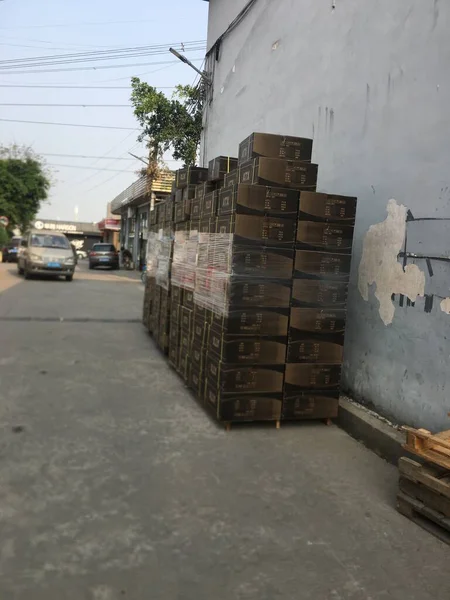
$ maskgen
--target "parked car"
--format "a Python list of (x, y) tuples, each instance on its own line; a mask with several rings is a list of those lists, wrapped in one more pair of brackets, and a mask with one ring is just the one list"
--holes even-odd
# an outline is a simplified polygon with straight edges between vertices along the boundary
[(86, 252), (83, 250), (77, 250), (77, 256), (79, 260), (84, 259), (86, 259), (88, 256), (87, 252)]
[(51, 275), (57, 277), (64, 276), (67, 281), (72, 281), (75, 268), (75, 259), (72, 247), (65, 235), (61, 233), (45, 233), (39, 230), (31, 231), (27, 238), (23, 239), (21, 243), (22, 250), (19, 254), (18, 261), (18, 270), (19, 274), (24, 274), (26, 279), (30, 279), (33, 275)]
[(108, 266), (113, 269), (119, 269), (119, 255), (114, 245), (106, 243), (98, 243), (94, 244), (89, 254), (89, 269), (93, 269), (99, 266)]
[(2, 249), (2, 262), (6, 262), (10, 263), (13, 262), (17, 262), (18, 258), (19, 251), (21, 239), (20, 237), (15, 237), (5, 244), (5, 245)]

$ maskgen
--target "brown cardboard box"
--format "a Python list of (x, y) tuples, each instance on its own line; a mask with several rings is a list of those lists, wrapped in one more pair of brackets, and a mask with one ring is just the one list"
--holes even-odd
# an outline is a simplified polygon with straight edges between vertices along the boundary
[(252, 393), (256, 392), (271, 393), (279, 393), (283, 391), (284, 365), (233, 366), (222, 363), (213, 355), (208, 353), (206, 360), (206, 370), (205, 374), (211, 386), (224, 393)]
[(253, 365), (260, 364), (285, 364), (286, 360), (286, 352), (287, 346), (285, 338), (281, 342), (278, 338), (270, 339), (261, 337), (257, 338), (241, 337), (237, 338), (229, 336), (222, 332), (211, 329), (208, 348), (210, 353), (216, 354), (219, 360), (225, 363), (238, 365), (243, 364)]
[(179, 345), (182, 355), (186, 354), (190, 355), (191, 343), (191, 333), (190, 329), (186, 329), (182, 326), (180, 330), (180, 334)]
[(267, 186), (279, 186), (285, 188), (291, 188), (299, 190), (308, 190), (315, 191), (317, 182), (318, 164), (299, 161), (291, 161), (279, 159), (261, 157), (253, 159), (242, 164), (239, 169), (239, 183), (252, 184), (257, 184)]
[(293, 392), (315, 389), (322, 390), (338, 390), (340, 386), (341, 376), (341, 365), (333, 364), (325, 364), (321, 363), (305, 364), (291, 363), (293, 364), (286, 364), (285, 373), (285, 395), (289, 395)]
[(248, 160), (260, 156), (284, 159), (308, 161), (311, 161), (313, 140), (306, 138), (263, 133), (253, 133), (239, 144), (239, 165)]
[(172, 285), (171, 288), (171, 300), (172, 302), (176, 302), (180, 304), (183, 304), (183, 296), (184, 288), (179, 287), (181, 286)]
[(179, 347), (179, 364), (178, 371), (180, 375), (187, 384), (190, 372), (190, 360), (189, 355), (184, 352), (183, 348)]
[(271, 280), (276, 279), (281, 279), (288, 280), (292, 278), (293, 261), (294, 253), (290, 248), (277, 248), (266, 246), (249, 245), (245, 246), (232, 243), (229, 247), (224, 246), (215, 248), (214, 260), (216, 265), (221, 265), (225, 273), (232, 273), (239, 276), (257, 277)]
[(291, 246), (295, 243), (296, 224), (295, 220), (271, 216), (259, 215), (236, 214), (217, 218), (216, 227), (217, 233), (222, 235), (227, 234), (234, 234), (234, 242), (238, 244), (249, 243), (261, 245)]
[[(190, 217), (190, 203), (188, 207), (185, 202), (181, 201), (182, 202), (175, 202), (174, 215), (174, 222), (177, 223), (188, 221)], [(188, 203), (191, 201), (187, 201)]]
[(193, 312), (192, 309), (190, 309), (182, 305), (181, 310), (181, 316), (180, 321), (181, 327), (185, 330), (190, 332), (192, 327)]
[(222, 315), (217, 313), (213, 313), (212, 328), (223, 332), (229, 335), (240, 336), (263, 336), (286, 337), (288, 332), (289, 310), (284, 308), (280, 308), (260, 307), (261, 308), (246, 308), (229, 311), (227, 315)]
[(348, 282), (322, 280), (294, 279), (292, 283), (292, 306), (304, 306), (337, 307), (345, 307), (347, 303), (348, 289)]
[(215, 219), (203, 218), (202, 218), (200, 222), (200, 233), (205, 234), (214, 233), (215, 231)]
[(303, 332), (321, 334), (344, 333), (346, 324), (346, 310), (337, 308), (312, 308), (292, 307), (290, 311), (289, 335), (291, 340), (295, 340), (298, 333)]
[(255, 185), (237, 184), (239, 185), (225, 187), (221, 189), (219, 193), (218, 212), (219, 216), (236, 213), (241, 214), (262, 214), (290, 218), (296, 218), (298, 213), (299, 201), (299, 191), (286, 188), (272, 187)]
[(223, 180), (224, 176), (233, 170), (237, 168), (238, 164), (238, 159), (236, 158), (224, 156), (220, 156), (210, 161), (209, 160), (208, 177), (209, 181), (214, 181)]
[(217, 212), (218, 195), (218, 191), (213, 191), (205, 194), (201, 203), (201, 219), (210, 219), (215, 217)]
[(170, 223), (173, 222), (174, 216), (174, 203), (171, 199), (167, 199), (165, 203), (165, 219), (166, 223)]
[(168, 360), (171, 365), (177, 370), (179, 369), (179, 347), (177, 343), (176, 345), (173, 341), (169, 340)]
[(275, 281), (266, 280), (256, 281), (247, 278), (230, 276), (223, 282), (223, 295), (230, 309), (241, 307), (289, 307), (291, 294), (291, 282)]
[(206, 347), (202, 345), (198, 345), (195, 341), (193, 341), (190, 352), (191, 361), (193, 366), (202, 372), (204, 370), (207, 351)]
[(337, 222), (354, 226), (356, 212), (357, 197), (353, 197), (306, 191), (300, 192), (299, 215), (299, 220)]
[(204, 306), (199, 304), (195, 299), (195, 294), (194, 297), (194, 320), (204, 323), (209, 325), (211, 321), (212, 317), (211, 311)]
[(303, 248), (309, 250), (325, 250), (333, 252), (351, 253), (353, 240), (354, 228), (350, 226), (332, 223), (327, 223), (304, 221), (299, 220), (297, 228), (296, 245), (297, 248)]
[(315, 335), (304, 333), (303, 335), (298, 334), (295, 339), (289, 339), (286, 361), (288, 363), (318, 363), (341, 364), (343, 360), (344, 333)]
[(207, 180), (208, 174), (208, 169), (204, 168), (196, 167), (189, 167), (177, 171), (175, 179), (177, 189), (182, 189), (189, 185), (194, 185), (198, 184)]
[(207, 405), (214, 413), (217, 420), (225, 422), (254, 421), (279, 421), (281, 416), (282, 399), (280, 394), (223, 394), (218, 390), (207, 380), (205, 386), (204, 398)]
[(191, 312), (194, 308), (194, 291), (190, 289), (184, 289), (183, 298), (183, 306), (191, 310)]
[(182, 199), (185, 200), (191, 200), (195, 197), (196, 189), (197, 185), (189, 185), (182, 189)]
[(351, 254), (339, 254), (328, 252), (320, 252), (305, 250), (295, 250), (294, 278), (301, 277), (307, 278), (311, 277), (329, 280), (337, 280), (348, 281), (350, 275), (351, 261)]
[(193, 343), (199, 346), (206, 346), (209, 338), (210, 324), (204, 321), (200, 318), (195, 318), (193, 322), (192, 329), (192, 336)]
[(199, 401), (204, 402), (204, 391), (205, 381), (204, 376), (202, 370), (197, 368), (192, 364), (189, 371), (188, 385), (192, 390), (195, 396)]
[(320, 419), (331, 418), (336, 418), (338, 414), (339, 400), (339, 391), (330, 391), (309, 390), (288, 395), (284, 395), (283, 399), (281, 419), (286, 420)]
[(190, 216), (192, 221), (197, 220), (195, 221), (199, 221), (201, 216), (201, 205), (202, 201), (200, 198), (196, 198), (191, 201), (191, 212)]
[(183, 198), (183, 190), (181, 189), (177, 189), (175, 195), (175, 203), (178, 204), (182, 202)]
[(202, 183), (201, 183), (196, 186), (196, 198), (200, 200), (208, 193), (215, 190), (216, 188), (216, 183), (207, 181)]
[(239, 169), (237, 168), (235, 169), (234, 169), (224, 176), (224, 187), (227, 187), (231, 185), (234, 185), (238, 184), (239, 180)]
[(178, 301), (172, 299), (170, 305), (170, 315), (171, 321), (173, 321), (177, 323), (179, 323), (181, 318), (181, 306), (178, 302)]

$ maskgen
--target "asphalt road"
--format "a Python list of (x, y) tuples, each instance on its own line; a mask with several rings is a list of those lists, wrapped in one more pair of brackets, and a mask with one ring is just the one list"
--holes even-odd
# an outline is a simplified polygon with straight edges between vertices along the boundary
[(227, 434), (208, 418), (170, 368), (140, 324), (143, 286), (127, 274), (79, 269), (72, 283), (19, 279), (10, 265), (0, 265), (0, 598), (7, 600), (268, 600), (448, 600), (450, 596), (450, 548), (395, 512), (397, 471), (336, 427), (315, 423), (281, 427), (237, 427)]

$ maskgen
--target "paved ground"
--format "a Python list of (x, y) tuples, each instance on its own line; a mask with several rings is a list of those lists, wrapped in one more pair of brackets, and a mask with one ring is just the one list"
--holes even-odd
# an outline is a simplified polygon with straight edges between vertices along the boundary
[(311, 424), (281, 428), (243, 427), (225, 433), (205, 415), (159, 353), (139, 323), (143, 293), (141, 284), (122, 275), (87, 271), (83, 266), (72, 283), (18, 280), (10, 266), (0, 265), (0, 598), (7, 600), (298, 600), (448, 600), (450, 596), (450, 549), (394, 511), (397, 471), (334, 426)]

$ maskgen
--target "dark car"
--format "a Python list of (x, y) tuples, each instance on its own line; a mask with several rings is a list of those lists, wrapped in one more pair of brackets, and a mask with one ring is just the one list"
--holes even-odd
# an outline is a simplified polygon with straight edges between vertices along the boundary
[(119, 269), (119, 255), (114, 246), (114, 245), (106, 243), (98, 243), (94, 244), (89, 254), (89, 270), (99, 266), (107, 266), (113, 269)]
[(2, 262), (9, 262), (9, 263), (18, 261), (18, 257), (21, 239), (22, 238), (14, 238), (8, 242), (2, 249)]

